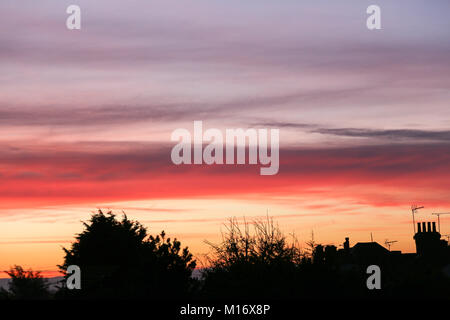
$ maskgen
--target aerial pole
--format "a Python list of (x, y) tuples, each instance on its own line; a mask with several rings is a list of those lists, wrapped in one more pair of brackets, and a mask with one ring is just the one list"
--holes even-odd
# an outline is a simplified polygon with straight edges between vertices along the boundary
[(450, 214), (450, 212), (445, 212), (441, 213), (432, 213), (432, 215), (437, 215), (438, 219), (438, 231), (440, 234), (440, 215)]
[(385, 245), (387, 246), (389, 251), (391, 251), (391, 247), (394, 243), (398, 242), (397, 240), (389, 241), (387, 238), (385, 241)]
[(418, 210), (424, 208), (424, 206), (420, 206), (420, 207), (415, 204), (414, 203), (411, 207), (413, 223), (414, 231), (414, 235), (416, 232), (415, 216), (415, 212), (416, 214)]

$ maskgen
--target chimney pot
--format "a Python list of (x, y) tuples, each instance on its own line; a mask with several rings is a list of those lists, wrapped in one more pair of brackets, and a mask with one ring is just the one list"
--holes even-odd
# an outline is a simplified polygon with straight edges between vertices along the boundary
[(347, 252), (348, 251), (350, 247), (349, 242), (349, 238), (347, 237), (346, 236), (344, 244), (344, 248)]
[(428, 232), (432, 232), (431, 223), (432, 222), (427, 222), (428, 226), (427, 225)]
[(426, 232), (426, 222), (422, 222), (422, 232)]
[(436, 232), (436, 222), (432, 222), (432, 228), (433, 232)]
[(417, 233), (421, 233), (422, 231), (421, 224), (419, 221), (417, 224), (418, 229)]

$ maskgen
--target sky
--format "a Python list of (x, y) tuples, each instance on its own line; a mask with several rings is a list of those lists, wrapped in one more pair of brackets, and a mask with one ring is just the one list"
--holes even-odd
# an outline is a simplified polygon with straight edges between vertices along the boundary
[[(203, 240), (218, 241), (228, 217), (257, 219), (270, 214), (286, 234), (294, 234), (302, 243), (309, 240), (339, 246), (348, 235), (351, 243), (370, 241), (398, 240), (391, 249), (415, 252), (410, 206), (414, 203), (426, 206), (416, 215), (416, 221), (436, 221), (432, 213), (450, 211), (450, 26), (448, 1), (386, 0), (357, 1), (187, 0), (142, 1), (33, 0), (2, 0), (0, 6), (0, 271), (17, 264), (53, 275), (63, 258), (62, 246), (68, 247), (95, 209), (109, 209), (144, 223), (152, 235), (163, 230), (181, 240), (198, 258), (210, 250)], [(169, 137), (177, 127), (192, 130), (194, 120), (202, 120), (204, 128), (264, 128), (280, 130), (280, 170), (275, 176), (261, 176), (255, 165), (173, 165), (169, 154), (175, 143)], [(73, 3), (81, 7), (81, 30), (66, 29), (66, 8)], [(367, 7), (372, 4), (380, 5), (382, 30), (367, 30)], [(442, 234), (450, 234), (450, 216), (441, 216)]]

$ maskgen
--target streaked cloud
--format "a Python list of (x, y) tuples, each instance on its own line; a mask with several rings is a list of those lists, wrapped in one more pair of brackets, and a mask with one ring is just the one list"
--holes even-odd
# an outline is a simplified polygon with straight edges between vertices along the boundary
[(441, 141), (450, 142), (450, 130), (440, 131), (433, 131), (409, 129), (385, 130), (358, 129), (354, 128), (348, 128), (328, 129), (322, 128), (314, 131), (313, 132), (324, 134), (340, 136), (354, 137), (369, 138), (382, 138), (398, 142), (404, 140), (409, 140), (418, 141), (422, 140), (429, 141)]

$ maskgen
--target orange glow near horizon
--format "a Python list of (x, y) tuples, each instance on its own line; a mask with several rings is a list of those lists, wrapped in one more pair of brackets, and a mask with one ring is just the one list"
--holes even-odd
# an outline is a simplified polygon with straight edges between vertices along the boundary
[[(371, 233), (376, 241), (383, 245), (386, 239), (399, 241), (391, 250), (401, 250), (405, 252), (415, 252), (410, 211), (405, 207), (373, 207), (329, 200), (321, 203), (315, 195), (311, 197), (292, 198), (280, 197), (274, 199), (225, 201), (221, 199), (208, 199), (182, 200), (170, 199), (109, 203), (96, 207), (108, 208), (120, 216), (122, 208), (129, 218), (138, 220), (148, 228), (149, 234), (155, 234), (163, 230), (171, 237), (175, 237), (182, 241), (183, 246), (188, 246), (197, 258), (201, 259), (209, 250), (204, 240), (215, 242), (220, 241), (220, 232), (224, 230), (223, 225), (230, 217), (245, 218), (248, 223), (256, 219), (265, 219), (266, 211), (289, 237), (293, 233), (303, 246), (310, 238), (313, 231), (315, 241), (324, 244), (332, 244), (338, 246), (343, 243), (345, 237), (349, 236), (352, 244), (370, 241)], [(58, 276), (57, 265), (63, 262), (62, 246), (69, 247), (76, 233), (82, 231), (81, 220), (86, 221), (93, 210), (82, 208), (68, 209), (64, 207), (52, 207), (34, 212), (30, 210), (26, 215), (17, 214), (2, 223), (0, 244), (2, 260), (0, 270), (6, 271), (13, 265), (21, 265), (26, 268), (43, 271), (43, 276)], [(423, 212), (416, 217), (417, 221), (429, 221), (427, 213)], [(444, 231), (449, 219), (443, 218), (441, 221)]]

